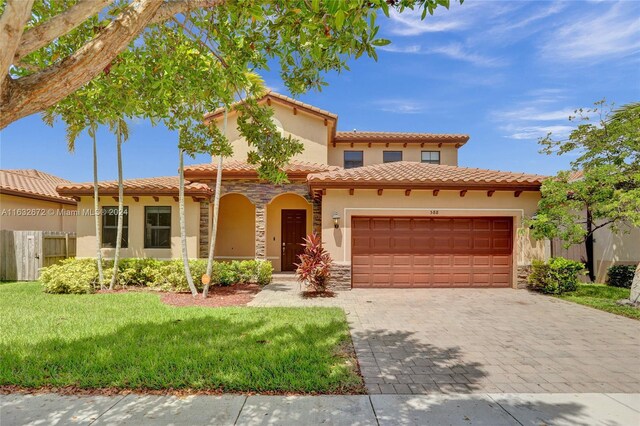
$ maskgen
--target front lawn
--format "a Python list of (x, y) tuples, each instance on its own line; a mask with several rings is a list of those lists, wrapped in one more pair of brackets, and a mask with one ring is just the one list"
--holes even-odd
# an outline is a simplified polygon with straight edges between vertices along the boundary
[(0, 285), (0, 385), (12, 385), (30, 388), (52, 387), (108, 388), (157, 390), (178, 389), (236, 392), (358, 393), (362, 391), (362, 383), (352, 354), (350, 337), (343, 310), (335, 308), (260, 308), (230, 307), (226, 308), (174, 307), (162, 304), (158, 295), (147, 293), (126, 293), (83, 295), (53, 295), (43, 293), (39, 283), (12, 283)]
[(630, 290), (628, 289), (608, 286), (600, 284), (579, 284), (577, 290), (573, 292), (569, 292), (559, 296), (559, 298), (588, 306), (608, 312), (636, 319), (640, 319), (640, 310), (632, 307), (617, 305), (615, 302), (620, 299), (628, 298), (630, 294)]

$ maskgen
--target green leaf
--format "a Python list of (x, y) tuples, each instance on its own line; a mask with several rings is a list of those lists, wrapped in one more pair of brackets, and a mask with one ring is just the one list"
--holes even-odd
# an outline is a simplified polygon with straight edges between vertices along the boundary
[(390, 44), (391, 42), (390, 40), (386, 39), (375, 39), (377, 40), (373, 40), (371, 44), (375, 46), (385, 46)]
[(345, 15), (343, 11), (341, 10), (340, 10), (336, 12), (335, 17), (335, 21), (336, 27), (339, 31), (341, 29), (344, 23), (345, 19)]

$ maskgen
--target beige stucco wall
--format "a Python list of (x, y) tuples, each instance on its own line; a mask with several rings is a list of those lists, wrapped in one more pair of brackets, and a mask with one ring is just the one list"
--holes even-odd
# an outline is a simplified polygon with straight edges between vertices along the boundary
[(74, 215), (76, 210), (76, 206), (67, 204), (47, 201), (4, 194), (0, 194), (0, 229), (5, 230), (25, 230), (76, 232), (76, 219)]
[(306, 234), (309, 234), (312, 228), (312, 208), (309, 202), (297, 194), (284, 194), (274, 198), (267, 206), (267, 231), (266, 235), (267, 243), (267, 259), (272, 262), (275, 271), (281, 271), (281, 246), (282, 242), (281, 233), (281, 211), (284, 209), (302, 209), (306, 210)]
[[(281, 123), (285, 136), (292, 136), (304, 144), (304, 152), (293, 157), (293, 159), (303, 161), (327, 164), (327, 151), (328, 127), (324, 125), (324, 120), (320, 117), (308, 114), (299, 110), (295, 116), (292, 109), (273, 103), (272, 107), (274, 111), (274, 118)], [(247, 157), (247, 153), (251, 150), (246, 141), (240, 134), (237, 124), (237, 116), (234, 114), (228, 117), (227, 136), (233, 147), (233, 156), (226, 159), (226, 161), (231, 159), (236, 160), (246, 161)], [(222, 117), (215, 122), (217, 126), (222, 130)]]
[(403, 151), (403, 161), (421, 162), (421, 151), (440, 151), (441, 164), (458, 166), (458, 150), (453, 146), (449, 145), (438, 148), (438, 144), (427, 144), (423, 147), (418, 144), (408, 144), (406, 148), (400, 143), (395, 144), (391, 143), (388, 148), (383, 144), (374, 144), (370, 147), (365, 143), (357, 143), (352, 147), (347, 144), (337, 144), (335, 148), (330, 144), (328, 158), (328, 164), (343, 167), (344, 165), (344, 151), (363, 151), (363, 158), (364, 166), (383, 163), (383, 151)]
[(613, 234), (608, 226), (595, 231), (594, 236), (594, 256), (596, 276), (596, 282), (605, 282), (608, 268), (615, 264), (637, 264), (640, 260), (640, 228), (630, 227), (621, 228), (628, 233), (621, 232)]
[[(131, 197), (125, 196), (123, 202), (128, 207), (129, 221), (129, 234), (128, 247), (121, 249), (121, 257), (147, 257), (159, 259), (181, 258), (181, 246), (179, 222), (179, 204), (171, 197), (160, 197), (157, 202), (151, 197), (141, 196), (137, 202)], [(171, 206), (171, 249), (152, 249), (144, 248), (144, 206)], [(95, 257), (96, 253), (95, 226), (94, 216), (90, 214), (82, 214), (82, 211), (93, 211), (93, 198), (85, 195), (77, 205), (81, 212), (77, 218), (77, 257)], [(189, 197), (185, 198), (185, 210), (188, 254), (190, 258), (198, 258), (199, 215), (199, 203), (194, 201)], [(101, 207), (117, 207), (117, 203), (112, 197), (104, 196), (100, 200)], [(113, 258), (114, 249), (108, 248), (103, 248), (102, 253), (105, 258), (109, 259)]]
[(223, 196), (220, 200), (220, 205), (218, 226), (216, 240), (216, 259), (223, 260), (232, 260), (251, 259), (255, 258), (255, 207), (248, 198), (240, 194), (229, 194)]
[[(492, 197), (488, 197), (486, 191), (468, 191), (465, 197), (460, 197), (459, 191), (440, 191), (437, 197), (430, 191), (413, 190), (409, 196), (405, 196), (405, 190), (384, 190), (382, 195), (377, 195), (377, 190), (356, 190), (354, 195), (349, 195), (348, 189), (329, 189), (322, 200), (322, 236), (324, 245), (336, 262), (349, 265), (351, 258), (351, 217), (356, 216), (434, 216), (443, 217), (466, 216), (511, 216), (514, 220), (514, 250), (513, 281), (515, 286), (517, 266), (529, 265), (532, 259), (537, 258), (544, 259), (548, 254), (548, 244), (530, 239), (526, 230), (520, 230), (523, 217), (530, 217), (536, 210), (541, 195), (537, 192), (523, 192), (517, 199), (512, 191), (496, 191)], [(332, 216), (335, 211), (340, 215), (339, 228), (334, 229)]]

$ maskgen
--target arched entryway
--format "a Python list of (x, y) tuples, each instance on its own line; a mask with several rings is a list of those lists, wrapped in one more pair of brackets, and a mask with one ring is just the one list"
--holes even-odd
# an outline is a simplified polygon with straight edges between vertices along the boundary
[(297, 255), (300, 251), (303, 237), (312, 232), (312, 207), (308, 200), (298, 194), (286, 193), (275, 197), (267, 204), (267, 228), (266, 237), (267, 259), (271, 260), (276, 271), (294, 271), (293, 263), (297, 263)]
[(251, 259), (255, 258), (255, 229), (256, 217), (254, 204), (244, 195), (235, 193), (230, 193), (221, 197), (220, 203), (215, 255), (216, 259), (224, 260), (243, 259)]

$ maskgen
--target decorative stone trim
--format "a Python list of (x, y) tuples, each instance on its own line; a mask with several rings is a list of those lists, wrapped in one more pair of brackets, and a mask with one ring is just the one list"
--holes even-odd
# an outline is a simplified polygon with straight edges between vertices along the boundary
[(210, 235), (209, 230), (209, 217), (210, 205), (209, 201), (200, 201), (200, 212), (199, 235), (199, 258), (208, 258), (209, 242)]
[(334, 263), (331, 270), (331, 275), (329, 281), (329, 288), (333, 290), (342, 291), (347, 290), (351, 290), (351, 264), (342, 264)]
[(531, 265), (519, 265), (517, 268), (517, 275), (516, 288), (521, 289), (526, 289), (528, 286), (528, 278), (532, 270)]
[(322, 204), (320, 199), (313, 199), (312, 202), (312, 230), (318, 234), (321, 234), (322, 230), (322, 214), (321, 216), (322, 208)]
[(255, 205), (255, 255), (256, 259), (266, 259), (266, 215), (267, 209), (265, 203), (260, 203)]

